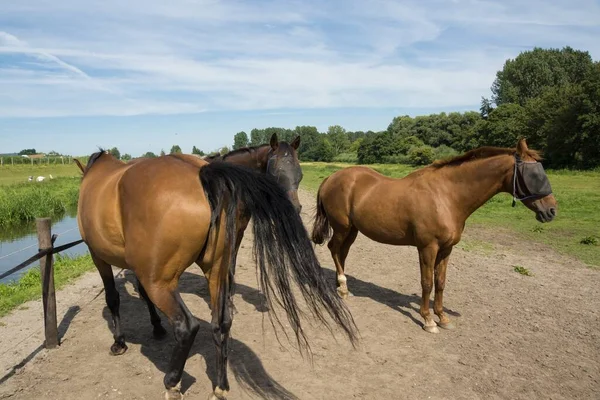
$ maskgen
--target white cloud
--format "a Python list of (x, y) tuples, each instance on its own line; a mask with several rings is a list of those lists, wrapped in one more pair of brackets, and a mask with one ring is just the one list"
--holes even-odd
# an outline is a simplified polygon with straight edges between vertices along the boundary
[(316, 0), (275, 1), (153, 0), (104, 1), (33, 0), (26, 2), (6, 2), (0, 8), (0, 79), (0, 117), (68, 116), (73, 115), (132, 115), (154, 113), (190, 113), (208, 110), (235, 110), (346, 107), (460, 107), (477, 104), (481, 96), (487, 95), (495, 74), (507, 58), (533, 46), (571, 46), (589, 51), (596, 57), (599, 48), (595, 40), (599, 30), (600, 12), (596, 2), (586, 0), (541, 2), (456, 0), (411, 1), (359, 0), (321, 2)]

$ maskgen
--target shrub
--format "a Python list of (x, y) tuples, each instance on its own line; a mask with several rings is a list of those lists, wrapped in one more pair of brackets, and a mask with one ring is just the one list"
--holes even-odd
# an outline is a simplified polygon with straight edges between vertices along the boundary
[(414, 147), (409, 150), (408, 155), (409, 160), (411, 164), (416, 166), (429, 164), (434, 161), (435, 155), (433, 148), (431, 146), (423, 145), (425, 146)]

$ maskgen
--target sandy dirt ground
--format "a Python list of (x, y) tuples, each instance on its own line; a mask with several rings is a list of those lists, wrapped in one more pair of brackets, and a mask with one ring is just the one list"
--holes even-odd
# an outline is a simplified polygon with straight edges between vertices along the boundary
[[(444, 305), (458, 329), (430, 335), (423, 330), (419, 313), (420, 284), (417, 249), (379, 244), (359, 235), (347, 259), (348, 286), (353, 295), (347, 300), (361, 333), (360, 346), (354, 350), (339, 332), (334, 336), (318, 325), (305, 323), (314, 354), (313, 363), (302, 357), (284, 337), (279, 345), (261, 302), (251, 251), (252, 235), (248, 230), (238, 257), (236, 306), (238, 311), (233, 321), (229, 373), (231, 385), (229, 399), (271, 398), (280, 399), (598, 399), (600, 395), (600, 273), (543, 245), (519, 242), (507, 231), (467, 227), (463, 241), (450, 258)], [(163, 379), (174, 343), (170, 326), (164, 321), (170, 333), (163, 341), (154, 340), (147, 309), (134, 288), (131, 274), (115, 268), (121, 299), (122, 322), (129, 350), (122, 356), (109, 356), (112, 335), (100, 277), (94, 270), (57, 294), (62, 345), (56, 350), (47, 350), (40, 346), (43, 340), (41, 302), (31, 302), (0, 320), (0, 399), (163, 399)], [(180, 280), (183, 300), (202, 323), (184, 371), (183, 384), (186, 399), (207, 399), (215, 379), (215, 351), (211, 334), (207, 287), (198, 267), (192, 265)], [(334, 287), (334, 267), (326, 246), (316, 249)], [(303, 191), (304, 221), (310, 226), (315, 196)], [(515, 264), (528, 268), (534, 276), (524, 276), (512, 271)]]

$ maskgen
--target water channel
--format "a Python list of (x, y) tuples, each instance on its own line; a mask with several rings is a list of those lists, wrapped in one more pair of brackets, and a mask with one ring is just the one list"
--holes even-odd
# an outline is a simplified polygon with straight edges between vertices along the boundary
[[(0, 274), (16, 266), (38, 252), (38, 242), (36, 230), (35, 221), (10, 229), (4, 229), (0, 230)], [(77, 224), (76, 215), (76, 211), (72, 211), (52, 221), (52, 234), (57, 234), (59, 235), (54, 244), (55, 247), (80, 239), (80, 235)], [(85, 243), (81, 243), (60, 253), (62, 255), (76, 256), (83, 255), (88, 253), (88, 249)], [(30, 268), (39, 268), (39, 260), (25, 268), (1, 280), (0, 283), (7, 283), (17, 279)]]

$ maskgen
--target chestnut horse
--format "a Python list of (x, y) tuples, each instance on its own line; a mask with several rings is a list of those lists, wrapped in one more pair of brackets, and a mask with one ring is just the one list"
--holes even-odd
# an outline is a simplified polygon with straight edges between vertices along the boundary
[(298, 136), (290, 143), (283, 141), (279, 141), (276, 132), (270, 137), (270, 143), (254, 147), (246, 147), (234, 150), (223, 155), (217, 153), (216, 155), (204, 157), (207, 162), (222, 161), (239, 165), (243, 165), (274, 177), (287, 193), (297, 212), (300, 213), (302, 206), (299, 201), (297, 191), (303, 176), (298, 158), (297, 151), (300, 145), (300, 136)]
[(200, 324), (183, 302), (178, 291), (178, 281), (183, 272), (194, 262), (199, 265), (208, 281), (214, 340), (217, 352), (217, 380), (211, 398), (224, 399), (229, 389), (227, 374), (228, 339), (233, 318), (232, 299), (237, 248), (236, 239), (247, 225), (246, 216), (253, 217), (254, 250), (257, 261), (260, 286), (267, 303), (271, 319), (272, 300), (283, 307), (301, 350), (310, 348), (300, 322), (300, 311), (290, 284), (295, 282), (314, 316), (328, 327), (326, 313), (341, 327), (354, 346), (357, 339), (357, 329), (350, 313), (337, 294), (326, 282), (304, 225), (285, 192), (273, 178), (241, 166), (221, 162), (209, 163), (191, 155), (175, 154), (124, 163), (103, 151), (92, 154), (85, 168), (77, 161), (83, 173), (77, 214), (79, 229), (103, 281), (106, 299), (114, 324), (114, 344), (110, 347), (113, 355), (123, 354), (127, 349), (120, 324), (119, 295), (116, 289), (111, 265), (132, 270), (137, 277), (140, 294), (147, 304), (156, 338), (164, 337), (165, 332), (155, 306), (165, 314), (173, 327), (176, 343), (164, 382), (167, 398), (181, 399), (180, 382), (186, 361)]
[(516, 149), (485, 147), (472, 150), (449, 160), (437, 161), (400, 179), (386, 177), (369, 168), (360, 166), (350, 167), (336, 172), (324, 179), (317, 193), (317, 212), (312, 233), (312, 241), (322, 245), (327, 237), (331, 237), (328, 244), (337, 272), (338, 293), (344, 298), (349, 294), (344, 273), (346, 257), (359, 231), (372, 240), (385, 244), (414, 246), (418, 248), (421, 276), (422, 295), (420, 313), (424, 321), (424, 328), (427, 332), (436, 333), (440, 332), (429, 311), (429, 297), (435, 280), (434, 312), (439, 318), (439, 327), (450, 329), (455, 327), (443, 311), (443, 291), (445, 286), (447, 265), (453, 246), (459, 242), (468, 217), (497, 193), (506, 192), (513, 194), (513, 207), (517, 198), (534, 213), (539, 222), (550, 222), (556, 217), (557, 204), (537, 152), (529, 149), (522, 138), (518, 143)]

